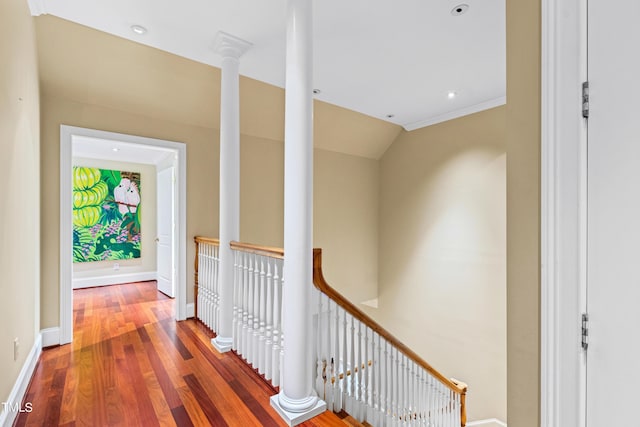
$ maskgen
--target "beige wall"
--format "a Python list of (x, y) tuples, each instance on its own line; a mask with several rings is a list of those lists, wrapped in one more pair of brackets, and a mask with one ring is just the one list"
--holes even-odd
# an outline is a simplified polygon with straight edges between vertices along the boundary
[[(182, 142), (187, 145), (187, 240), (187, 260), (193, 260), (194, 254), (193, 236), (198, 235), (218, 236), (218, 170), (219, 158), (218, 133), (211, 129), (163, 120), (69, 100), (43, 90), (42, 99), (42, 205), (47, 214), (42, 216), (42, 328), (57, 326), (59, 322), (59, 259), (58, 255), (59, 241), (59, 168), (60, 128), (61, 124)], [(187, 262), (187, 283), (192, 284), (193, 262)], [(192, 301), (193, 287), (187, 286), (188, 301)]]
[[(187, 175), (188, 301), (192, 301), (193, 249), (192, 239), (194, 235), (218, 236), (219, 160), (219, 70), (214, 68), (51, 17), (38, 17), (37, 23), (42, 96), (42, 205), (47, 214), (42, 220), (42, 328), (56, 326), (59, 321), (59, 256), (59, 128), (61, 124), (183, 142), (187, 147)], [(371, 298), (377, 293), (377, 201), (378, 169), (375, 157), (399, 133), (399, 127), (327, 104), (315, 102), (315, 162), (314, 241), (325, 249), (325, 271), (332, 284), (356, 301)], [(249, 79), (241, 78), (241, 241), (281, 247), (283, 239), (283, 90)], [(362, 157), (336, 152), (338, 144), (353, 140), (357, 151), (368, 156)]]
[[(58, 185), (59, 163), (59, 126), (62, 124), (183, 142), (187, 144), (187, 216), (188, 260), (194, 260), (192, 240), (194, 235), (218, 236), (219, 155), (218, 130), (175, 123), (97, 106), (80, 103), (49, 94), (45, 91), (42, 98), (43, 205), (49, 214), (42, 219), (43, 237), (42, 328), (58, 325), (59, 309), (58, 296), (59, 194)], [(377, 290), (377, 223), (375, 210), (377, 205), (377, 161), (329, 151), (315, 149), (315, 183), (317, 191), (314, 202), (315, 228), (314, 243), (325, 248), (327, 277), (336, 288), (358, 301), (373, 297)], [(283, 142), (241, 135), (241, 241), (281, 247), (283, 238)], [(188, 262), (188, 302), (192, 301), (193, 262)]]
[(155, 165), (84, 158), (73, 157), (73, 166), (83, 166), (122, 171), (136, 172), (140, 173), (141, 182), (140, 189), (142, 211), (141, 224), (141, 258), (125, 260), (118, 260), (119, 270), (115, 272), (113, 268), (114, 261), (99, 261), (73, 264), (73, 279), (89, 279), (107, 276), (140, 273), (156, 273), (156, 247), (155, 238), (157, 234), (156, 224), (157, 204), (156, 184), (157, 176)]
[(540, 330), (540, 185), (540, 51), (540, 0), (506, 2), (507, 10), (507, 181), (507, 269), (508, 377), (508, 422), (510, 426), (525, 427), (539, 426), (540, 390), (540, 348), (539, 344)]
[(354, 303), (362, 302), (376, 297), (378, 292), (378, 209), (379, 161), (332, 152), (316, 150), (314, 160), (314, 247), (323, 248), (323, 274), (328, 283)]
[[(28, 354), (32, 348), (39, 330), (40, 226), (40, 185), (39, 108), (39, 96), (34, 27), (26, 2), (21, 0), (3, 0), (0, 4), (0, 88), (0, 172), (3, 184), (2, 199), (0, 203), (0, 269), (2, 276), (0, 283), (0, 383), (0, 402), (6, 402)], [(14, 338), (18, 338), (20, 347), (18, 358), (14, 361), (13, 344)]]
[(402, 133), (381, 159), (379, 279), (380, 293), (377, 315), (387, 328), (421, 355), (443, 374), (469, 383), (468, 408), (469, 420), (495, 418), (506, 420), (506, 201), (505, 107), (500, 107), (411, 132)]
[[(377, 217), (378, 195), (378, 161), (331, 151), (314, 149), (314, 246), (323, 248), (324, 273), (329, 283), (353, 301), (360, 302), (377, 296), (377, 277), (378, 239)], [(283, 143), (243, 135), (241, 143), (241, 240), (270, 246), (282, 247), (284, 234), (284, 156)]]

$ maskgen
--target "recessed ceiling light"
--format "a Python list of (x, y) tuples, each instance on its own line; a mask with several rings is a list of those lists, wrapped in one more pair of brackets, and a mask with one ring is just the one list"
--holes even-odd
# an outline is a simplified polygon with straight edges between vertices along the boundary
[(457, 92), (455, 91), (449, 91), (447, 94), (448, 99), (453, 99), (457, 96)]
[(454, 16), (458, 16), (462, 15), (467, 12), (468, 8), (469, 10), (469, 5), (467, 4), (460, 4), (456, 6), (451, 10), (451, 14)]
[(140, 25), (135, 24), (130, 27), (133, 32), (139, 35), (144, 35), (146, 32), (147, 34), (147, 29), (144, 27)]
[(390, 119), (395, 117), (395, 115), (393, 114), (387, 114), (386, 117)]
[(319, 89), (313, 89), (313, 94), (320, 94), (321, 92), (321, 90)]
[(111, 151), (115, 152), (119, 152), (120, 150), (119, 148), (115, 147), (111, 149), (113, 150)]

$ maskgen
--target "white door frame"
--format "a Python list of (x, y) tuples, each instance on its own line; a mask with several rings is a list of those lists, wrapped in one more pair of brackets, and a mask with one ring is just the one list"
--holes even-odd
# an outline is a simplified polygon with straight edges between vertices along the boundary
[(541, 111), (542, 126), (541, 157), (541, 368), (541, 427), (585, 426), (586, 392), (586, 360), (580, 344), (580, 318), (586, 307), (587, 174), (586, 123), (581, 114), (581, 83), (587, 79), (587, 0), (542, 0), (542, 43), (541, 72), (542, 76)]
[(73, 263), (72, 258), (72, 142), (73, 136), (81, 136), (171, 149), (176, 151), (178, 156), (176, 171), (176, 198), (178, 205), (176, 221), (177, 227), (176, 234), (178, 255), (175, 320), (184, 320), (187, 316), (186, 288), (187, 284), (186, 251), (187, 240), (186, 223), (186, 145), (182, 143), (70, 126), (61, 125), (60, 130), (60, 271), (59, 279), (60, 325), (59, 344), (66, 344), (72, 342), (73, 332), (72, 274)]

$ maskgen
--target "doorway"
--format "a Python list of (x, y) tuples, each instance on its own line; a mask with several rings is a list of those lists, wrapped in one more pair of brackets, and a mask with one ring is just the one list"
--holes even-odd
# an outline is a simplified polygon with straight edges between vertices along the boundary
[[(143, 152), (149, 154), (156, 159), (151, 161), (156, 167), (158, 171), (171, 168), (175, 171), (175, 180), (174, 187), (175, 201), (173, 210), (175, 227), (175, 238), (172, 244), (172, 262), (175, 266), (175, 320), (183, 320), (187, 317), (186, 284), (186, 146), (182, 143), (62, 125), (60, 140), (60, 268), (60, 345), (71, 342), (73, 334), (72, 290), (73, 286), (72, 237), (72, 169), (74, 150), (74, 144), (83, 139), (90, 139), (95, 152), (94, 156), (108, 157), (113, 155), (117, 148), (130, 150), (129, 158), (139, 159)], [(149, 232), (154, 236), (151, 240), (155, 245), (156, 229)]]

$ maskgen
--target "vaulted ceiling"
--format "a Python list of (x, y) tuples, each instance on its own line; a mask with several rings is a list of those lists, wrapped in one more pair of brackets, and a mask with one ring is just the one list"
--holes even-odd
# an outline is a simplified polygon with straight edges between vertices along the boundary
[[(321, 0), (314, 2), (314, 86), (321, 91), (317, 99), (412, 129), (458, 115), (502, 104), (505, 99), (505, 0)], [(221, 57), (211, 49), (217, 31), (224, 31), (251, 42), (254, 46), (241, 58), (240, 71), (242, 75), (280, 87), (284, 86), (286, 0), (179, 0), (29, 0), (33, 11), (43, 12), (210, 65), (220, 66)], [(147, 34), (136, 34), (130, 29), (133, 24), (147, 28)], [(457, 95), (452, 99), (447, 95), (452, 91)]]
[[(252, 90), (264, 95), (240, 105), (244, 111), (261, 109), (251, 122), (241, 123), (243, 133), (282, 140), (281, 111), (284, 107), (285, 21), (286, 0), (183, 0), (179, 2), (163, 0), (29, 0), (33, 15), (46, 14), (65, 19), (42, 17), (37, 20), (38, 41), (43, 83), (46, 89), (64, 91), (66, 96), (117, 108), (134, 108), (143, 104), (157, 116), (203, 126), (217, 126), (212, 120), (219, 112), (219, 70), (197, 64), (220, 67), (221, 57), (211, 49), (217, 32), (224, 31), (254, 44), (240, 59), (241, 91)], [(316, 96), (316, 121), (325, 121), (329, 126), (315, 126), (323, 135), (315, 135), (322, 148), (378, 159), (399, 132), (399, 126), (411, 130), (505, 103), (505, 0), (390, 1), (386, 0), (314, 1), (314, 87), (321, 91)], [(173, 106), (155, 102), (159, 86)], [(176, 62), (161, 50), (193, 61)], [(130, 29), (134, 25), (141, 25), (148, 31), (138, 35)], [(184, 77), (179, 86), (169, 85), (173, 75)]]

